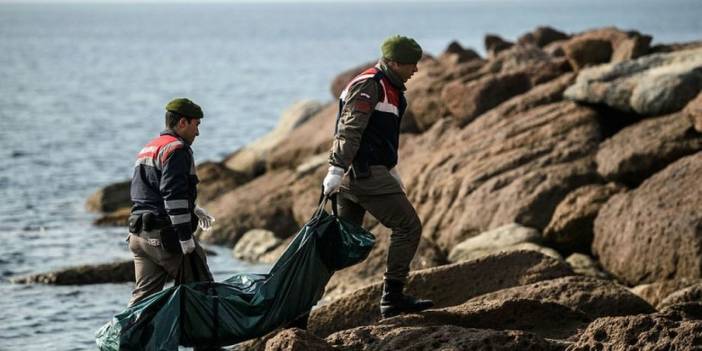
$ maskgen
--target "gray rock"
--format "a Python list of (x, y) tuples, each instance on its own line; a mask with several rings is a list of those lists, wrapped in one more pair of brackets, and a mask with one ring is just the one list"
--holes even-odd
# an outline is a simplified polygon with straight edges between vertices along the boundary
[(580, 253), (574, 253), (566, 258), (566, 262), (568, 263), (575, 273), (586, 276), (602, 279), (611, 279), (612, 277), (610, 274), (602, 270), (602, 268), (598, 262), (591, 257), (587, 255)]
[(541, 235), (536, 229), (525, 227), (515, 223), (512, 223), (480, 234), (464, 241), (455, 246), (451, 251), (448, 258), (450, 262), (455, 262), (474, 259), (502, 251), (509, 247), (523, 243), (537, 243), (541, 241)]
[(268, 257), (266, 256), (284, 243), (282, 239), (276, 237), (274, 233), (268, 230), (260, 229), (254, 229), (246, 232), (237, 243), (233, 250), (233, 255), (238, 259), (250, 262), (270, 263), (274, 261), (276, 257)]
[(134, 268), (134, 264), (132, 260), (94, 265), (85, 265), (66, 268), (58, 271), (31, 275), (23, 277), (19, 277), (10, 279), (11, 283), (24, 284), (38, 283), (56, 285), (85, 285), (90, 284), (135, 282)]
[(702, 48), (675, 52), (650, 55), (633, 60), (602, 65), (582, 70), (578, 76), (575, 84), (566, 90), (565, 96), (573, 100), (591, 103), (601, 103), (625, 112), (633, 112), (644, 115), (659, 115), (678, 111), (697, 95), (702, 87)]

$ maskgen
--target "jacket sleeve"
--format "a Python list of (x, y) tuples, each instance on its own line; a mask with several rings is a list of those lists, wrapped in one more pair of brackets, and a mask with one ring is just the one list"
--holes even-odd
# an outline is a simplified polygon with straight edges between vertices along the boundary
[(373, 79), (368, 79), (351, 86), (343, 102), (343, 106), (337, 124), (337, 129), (330, 154), (329, 159), (329, 163), (347, 170), (351, 165), (356, 154), (359, 148), (362, 136), (376, 105), (379, 100), (379, 83)]
[(192, 162), (192, 158), (188, 150), (184, 147), (180, 147), (170, 153), (165, 160), (162, 160), (162, 172), (160, 186), (160, 193), (164, 200), (165, 209), (178, 236), (179, 240), (183, 241), (192, 238), (192, 228), (191, 224), (193, 208), (189, 200), (190, 189), (189, 176)]

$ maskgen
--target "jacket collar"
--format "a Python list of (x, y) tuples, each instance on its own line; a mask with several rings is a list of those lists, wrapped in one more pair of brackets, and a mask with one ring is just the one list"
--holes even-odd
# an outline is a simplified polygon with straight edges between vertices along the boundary
[(173, 136), (175, 137), (186, 145), (190, 146), (190, 144), (188, 143), (173, 130), (168, 128), (160, 132), (160, 135), (168, 135)]
[(377, 64), (376, 67), (381, 70), (394, 86), (402, 91), (406, 90), (405, 86), (401, 79), (392, 70), (383, 59), (380, 59)]

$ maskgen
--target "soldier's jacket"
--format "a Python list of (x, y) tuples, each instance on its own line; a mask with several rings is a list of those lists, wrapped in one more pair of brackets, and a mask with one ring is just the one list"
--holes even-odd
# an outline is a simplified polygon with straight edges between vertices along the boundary
[[(340, 97), (340, 106), (335, 135), (329, 159), (329, 163), (348, 170), (341, 185), (342, 189), (356, 194), (371, 195), (398, 193), (403, 192), (400, 184), (389, 172), (397, 163), (397, 150), (399, 146), (399, 128), (402, 115), (407, 105), (403, 95), (405, 87), (401, 79), (394, 74), (382, 60), (374, 67), (353, 78)], [(359, 162), (361, 158), (367, 166), (368, 174), (359, 171)]]

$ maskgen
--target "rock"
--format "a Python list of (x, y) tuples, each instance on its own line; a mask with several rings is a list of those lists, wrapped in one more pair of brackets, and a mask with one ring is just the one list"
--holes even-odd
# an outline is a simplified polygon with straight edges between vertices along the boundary
[(691, 350), (700, 346), (699, 336), (702, 332), (702, 321), (677, 321), (657, 314), (647, 315), (626, 316), (614, 317), (605, 317), (596, 320), (587, 327), (566, 350), (570, 351), (601, 350)]
[(509, 99), (510, 98), (523, 93), (527, 91), (532, 87), (528, 75), (521, 73), (506, 73), (502, 74), (492, 75), (464, 84), (460, 82), (455, 82), (447, 84), (441, 92), (441, 98), (451, 115), (458, 120), (459, 127), (465, 125), (471, 122), (475, 117)]
[(579, 70), (589, 65), (608, 62), (617, 62), (635, 59), (648, 53), (650, 44), (652, 37), (633, 31), (625, 32), (613, 27), (607, 27), (582, 33), (573, 37), (567, 42), (563, 46), (565, 53), (574, 69)]
[(613, 277), (606, 272), (603, 271), (599, 263), (587, 255), (579, 253), (574, 253), (567, 257), (566, 261), (570, 266), (576, 274), (602, 279), (610, 279)]
[(699, 175), (702, 170), (702, 152), (685, 157), (675, 162), (642, 183), (638, 188), (626, 193), (614, 195), (601, 209), (595, 221), (594, 239), (592, 249), (604, 268), (631, 286), (667, 279), (688, 278), (693, 279), (702, 278), (702, 254), (697, 248), (702, 246), (702, 215), (699, 202), (702, 197), (702, 189), (699, 185)]
[(680, 304), (691, 302), (695, 302), (699, 303), (702, 299), (702, 283), (699, 282), (695, 284), (675, 292), (669, 295), (662, 300), (658, 306), (659, 309), (663, 309), (670, 306)]
[(533, 300), (543, 302), (553, 302), (584, 313), (590, 320), (605, 316), (620, 316), (655, 312), (654, 308), (645, 301), (625, 288), (610, 281), (584, 276), (567, 276), (550, 280), (541, 281), (527, 285), (513, 287), (485, 294), (472, 299), (468, 302), (477, 305), (495, 303), (501, 303), (523, 299)]
[(336, 76), (333, 80), (330, 88), (332, 96), (337, 102), (341, 93), (352, 79), (364, 71), (376, 65), (377, 61), (371, 61), (356, 67), (347, 70), (343, 72)]
[(468, 62), (474, 60), (480, 60), (481, 58), (479, 54), (473, 50), (464, 48), (456, 41), (452, 41), (448, 46), (444, 52), (439, 56), (438, 60), (443, 62), (446, 65), (453, 65)]
[(654, 45), (649, 52), (650, 54), (657, 53), (666, 53), (685, 50), (698, 48), (702, 48), (702, 41), (691, 41), (693, 42), (677, 43), (666, 43)]
[(568, 39), (569, 37), (568, 35), (553, 28), (546, 26), (539, 26), (533, 31), (525, 34), (520, 37), (517, 42), (520, 45), (534, 45), (542, 48), (553, 42)]
[(599, 210), (613, 194), (626, 191), (626, 188), (614, 183), (604, 185), (594, 184), (581, 187), (568, 194), (558, 205), (549, 224), (544, 231), (543, 235), (545, 240), (551, 245), (565, 252), (578, 252), (589, 253), (593, 235), (593, 224)]
[(270, 231), (261, 229), (253, 229), (244, 233), (234, 248), (233, 253), (234, 257), (240, 260), (251, 262), (272, 263), (275, 259), (273, 256), (266, 259), (261, 259), (273, 251), (283, 243), (282, 239), (276, 237), (274, 233)]
[(647, 284), (642, 284), (630, 289), (635, 294), (639, 296), (653, 306), (659, 308), (659, 304), (667, 297), (673, 293), (693, 285), (702, 281), (698, 280), (684, 279), (665, 280)]
[[(407, 88), (406, 95), (408, 106), (402, 121), (401, 130), (409, 132), (421, 132), (427, 130), (439, 119), (449, 116), (449, 113), (441, 99), (441, 92), (444, 87), (451, 79), (455, 79), (446, 73), (446, 66), (434, 60), (421, 60), (418, 65), (418, 71), (406, 84)], [(480, 68), (482, 64), (475, 66), (470, 66), (476, 70)]]
[(565, 96), (574, 100), (591, 103), (604, 104), (624, 112), (633, 112), (643, 115), (660, 115), (677, 111), (681, 109), (701, 91), (702, 82), (702, 48), (676, 52), (650, 55), (633, 60), (603, 65), (586, 69), (580, 72), (575, 84), (566, 90)]
[(494, 34), (487, 34), (484, 39), (484, 43), (486, 52), (487, 52), (489, 57), (493, 57), (502, 51), (511, 48), (514, 44), (514, 43), (507, 41), (503, 39), (499, 36)]
[(558, 40), (560, 41), (555, 41), (543, 47), (543, 51), (550, 55), (554, 57), (565, 57), (565, 53), (564, 46), (569, 42), (566, 40)]
[(284, 329), (265, 342), (265, 351), (327, 351), (335, 350), (328, 343), (309, 332), (296, 328)]
[(554, 302), (519, 298), (510, 299), (470, 301), (460, 305), (439, 309), (433, 309), (416, 314), (404, 315), (380, 321), (379, 324), (386, 324), (396, 326), (455, 325), (467, 328), (477, 328), (501, 330), (519, 330), (531, 332), (546, 338), (565, 339), (575, 334), (577, 330), (586, 326), (590, 320), (585, 314)]
[(315, 155), (309, 157), (305, 160), (297, 167), (295, 171), (297, 177), (303, 177), (307, 175), (312, 174), (320, 168), (328, 168), (329, 162), (329, 152), (322, 152), (322, 153)]
[(128, 218), (131, 213), (131, 207), (125, 207), (109, 213), (105, 214), (94, 221), (93, 224), (99, 226), (121, 226), (128, 227)]
[(702, 149), (702, 135), (695, 132), (688, 117), (681, 112), (666, 116), (647, 119), (623, 129), (612, 137), (602, 143), (596, 157), (599, 172), (605, 179), (622, 182), (636, 186), (644, 180), (681, 157), (692, 154)]
[(95, 212), (111, 212), (126, 207), (131, 207), (130, 188), (131, 181), (125, 181), (111, 184), (100, 189), (96, 192), (90, 195), (86, 202), (86, 209)]
[(259, 139), (234, 153), (225, 159), (224, 164), (229, 168), (237, 172), (245, 175), (250, 179), (255, 177), (265, 172), (266, 170), (267, 157), (271, 152), (279, 144), (295, 129), (301, 126), (320, 111), (324, 107), (321, 103), (314, 101), (301, 101), (296, 103), (284, 111), (275, 129)]
[(450, 262), (455, 262), (474, 259), (492, 254), (500, 251), (504, 248), (517, 244), (528, 242), (535, 242), (537, 243), (541, 241), (541, 234), (535, 229), (522, 226), (516, 223), (512, 223), (480, 234), (464, 241), (454, 247), (451, 251), (448, 258)]
[(702, 133), (702, 93), (698, 94), (685, 108), (684, 112), (688, 117), (693, 125), (696, 131)]
[(501, 52), (493, 59), (487, 62), (480, 70), (477, 75), (463, 77), (462, 81), (465, 82), (482, 77), (489, 74), (508, 73), (522, 73), (528, 76), (532, 86), (547, 82), (567, 72), (573, 70), (572, 69), (565, 58), (555, 58), (536, 46), (530, 45), (525, 46), (515, 46)]
[(206, 161), (197, 166), (197, 173), (199, 181), (198, 186), (197, 204), (204, 206), (215, 199), (219, 196), (243, 184), (249, 180), (247, 175), (232, 170), (226, 167), (223, 163), (217, 162)]
[[(424, 224), (423, 235), (435, 240), (443, 250), (449, 251), (454, 245), (478, 233), (514, 222), (541, 230), (547, 225), (557, 204), (573, 189), (597, 181), (593, 156), (601, 137), (596, 111), (568, 102), (546, 103), (558, 98), (562, 81), (547, 84), (537, 92), (527, 94), (506, 102), (461, 129), (437, 125), (413, 141), (411, 147), (401, 147), (403, 178), (409, 191), (409, 196)], [(519, 113), (525, 107), (544, 104)]]
[(667, 306), (661, 308), (660, 314), (664, 315), (669, 318), (675, 320), (693, 320), (702, 321), (702, 303), (698, 301), (680, 303)]
[(294, 169), (305, 161), (310, 157), (325, 152), (329, 152), (332, 144), (334, 130), (338, 108), (338, 102), (333, 102), (328, 104), (320, 111), (312, 117), (303, 125), (295, 129), (272, 150), (268, 156), (266, 168), (269, 170), (275, 170), (281, 168), (285, 168)]
[(244, 233), (252, 229), (265, 229), (271, 231), (281, 238), (288, 237), (299, 229), (293, 215), (293, 193), (290, 188), (296, 178), (293, 172), (288, 170), (269, 172), (243, 185), (220, 196), (209, 204), (210, 212), (217, 220), (210, 231), (202, 232), (200, 239), (209, 243), (234, 246)]
[(365, 326), (339, 332), (328, 337), (327, 342), (336, 348), (346, 350), (380, 351), (385, 350), (481, 350), (504, 351), (512, 350), (539, 351), (558, 350), (553, 344), (534, 334), (520, 331), (508, 330), (471, 329), (448, 325), (399, 327), (383, 325)]
[(571, 65), (576, 70), (581, 70), (586, 67), (596, 65), (603, 63), (609, 62), (612, 55), (612, 46), (610, 41), (600, 39), (586, 38), (577, 38), (563, 45), (563, 50)]
[[(406, 291), (409, 294), (433, 300), (437, 308), (458, 305), (476, 296), (509, 287), (522, 285), (573, 274), (564, 263), (534, 251), (513, 251), (449, 265), (441, 266), (420, 271), (411, 272)], [(334, 300), (312, 311), (308, 330), (320, 336), (328, 335), (336, 331), (347, 329), (357, 326), (372, 324), (380, 318), (379, 303), (382, 290), (382, 283), (375, 283)]]
[(135, 282), (134, 268), (134, 264), (132, 260), (124, 261), (94, 265), (85, 265), (66, 268), (58, 271), (13, 278), (9, 279), (12, 283), (21, 284), (29, 284), (38, 283), (56, 285), (79, 285), (109, 283)]

